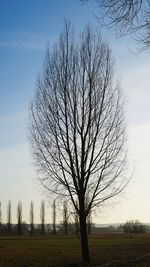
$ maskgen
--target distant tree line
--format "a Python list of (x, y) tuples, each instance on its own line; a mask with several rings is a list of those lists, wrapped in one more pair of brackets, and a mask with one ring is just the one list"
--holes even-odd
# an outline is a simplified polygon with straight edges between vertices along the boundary
[(148, 224), (144, 224), (142, 223), (138, 220), (130, 220), (132, 221), (128, 221), (124, 224), (105, 225), (103, 225), (95, 227), (96, 228), (91, 231), (94, 233), (115, 233), (113, 232), (120, 233), (141, 233), (150, 232), (150, 225)]
[(145, 233), (147, 231), (147, 227), (140, 222), (141, 221), (136, 220), (134, 221), (130, 221), (126, 222), (123, 226), (123, 229), (125, 233)]
[[(52, 206), (52, 223), (50, 224), (46, 224), (45, 221), (45, 203), (43, 200), (41, 201), (40, 212), (40, 223), (35, 223), (34, 210), (34, 203), (32, 200), (30, 204), (29, 219), (29, 223), (23, 221), (23, 211), (22, 202), (20, 201), (18, 202), (16, 216), (17, 221), (16, 224), (12, 223), (12, 207), (10, 199), (8, 202), (7, 209), (7, 216), (6, 223), (3, 223), (2, 218), (2, 214), (1, 201), (0, 204), (0, 235), (23, 235), (28, 234), (32, 235), (41, 234), (41, 235), (48, 234), (55, 234), (59, 233), (67, 235), (68, 234), (79, 234), (79, 223), (78, 216), (76, 212), (77, 211), (69, 212), (67, 203), (66, 199), (63, 203), (63, 208), (61, 212), (62, 214), (62, 219), (61, 223), (57, 224), (56, 223), (56, 213), (57, 215), (56, 208), (56, 200), (53, 201)], [(90, 235), (92, 228), (93, 224), (92, 223), (91, 214), (90, 214), (87, 219), (88, 228), (88, 232)]]

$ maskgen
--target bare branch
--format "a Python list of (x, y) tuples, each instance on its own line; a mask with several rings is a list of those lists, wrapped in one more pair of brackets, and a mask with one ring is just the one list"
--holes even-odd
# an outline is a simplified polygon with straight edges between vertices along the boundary
[[(99, 9), (99, 14), (95, 16), (99, 20), (100, 25), (115, 29), (115, 31), (116, 35), (120, 37), (120, 36), (128, 34), (131, 34), (136, 41), (138, 42), (139, 46), (139, 51), (141, 51), (150, 47), (150, 1), (148, 0), (120, 0), (122, 1), (114, 0), (95, 0), (96, 3)], [(82, 2), (87, 2), (90, 0), (79, 0)]]

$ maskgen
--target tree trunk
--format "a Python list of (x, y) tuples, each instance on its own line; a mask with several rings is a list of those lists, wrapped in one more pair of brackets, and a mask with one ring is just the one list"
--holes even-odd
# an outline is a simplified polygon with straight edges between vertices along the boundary
[(84, 212), (80, 214), (80, 234), (81, 242), (82, 256), (82, 260), (83, 264), (89, 264), (90, 262), (90, 257), (89, 252), (88, 241), (87, 228), (86, 221), (86, 217), (84, 213)]

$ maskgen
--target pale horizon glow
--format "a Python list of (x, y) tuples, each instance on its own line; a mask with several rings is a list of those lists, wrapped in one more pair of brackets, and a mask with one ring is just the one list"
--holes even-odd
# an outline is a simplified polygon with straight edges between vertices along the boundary
[[(28, 139), (28, 111), (29, 105), (35, 90), (36, 78), (38, 71), (42, 71), (45, 49), (47, 43), (58, 39), (60, 33), (63, 29), (64, 18), (70, 19), (76, 31), (79, 32), (87, 23), (91, 23), (97, 30), (99, 25), (92, 13), (94, 5), (84, 4), (77, 0), (63, 0), (60, 4), (60, 0), (50, 1), (46, 0), (44, 4), (41, 0), (37, 2), (33, 0), (29, 3), (23, 3), (21, 4), (19, 0), (15, 0), (16, 4), (16, 10), (11, 2), (9, 5), (3, 0), (1, 1), (0, 22), (0, 54), (1, 58), (0, 65), (1, 96), (0, 117), (0, 199), (2, 206), (2, 220), (6, 223), (8, 201), (11, 200), (12, 206), (12, 222), (16, 223), (16, 211), (18, 200), (22, 201), (23, 207), (23, 221), (29, 222), (29, 212), (31, 199), (34, 203), (35, 211), (35, 221), (40, 223), (40, 203), (43, 198), (46, 204), (46, 223), (51, 223), (52, 219), (50, 203), (36, 179), (37, 176), (30, 149)], [(133, 176), (128, 186), (123, 193), (105, 207), (99, 209), (93, 217), (94, 222), (100, 224), (123, 223), (129, 220), (139, 220), (142, 222), (150, 222), (149, 204), (150, 202), (150, 173), (149, 169), (150, 153), (150, 87), (150, 77), (149, 73), (150, 67), (150, 55), (148, 51), (142, 53), (137, 55), (130, 50), (136, 51), (136, 45), (134, 41), (129, 38), (116, 39), (109, 30), (103, 29), (102, 33), (104, 37), (109, 44), (115, 59), (115, 68), (116, 74), (120, 77), (122, 89), (127, 100), (126, 109), (127, 131), (128, 139), (127, 143), (128, 153), (128, 177), (133, 173)], [(58, 211), (57, 222), (61, 221), (60, 211)]]

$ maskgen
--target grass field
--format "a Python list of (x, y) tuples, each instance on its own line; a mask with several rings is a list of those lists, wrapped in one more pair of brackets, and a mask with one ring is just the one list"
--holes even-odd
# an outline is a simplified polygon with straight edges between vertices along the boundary
[[(80, 243), (79, 239), (70, 236), (70, 237), (57, 236), (55, 237), (51, 236), (42, 238), (38, 237), (0, 237), (0, 267), (26, 267), (30, 266), (43, 267), (47, 266), (52, 267), (56, 267), (79, 266), (76, 264), (81, 262)], [(101, 234), (97, 236), (91, 236), (89, 239), (90, 250), (91, 258), (93, 266), (99, 266), (112, 260), (129, 260), (143, 255), (150, 252), (150, 234)], [(145, 258), (146, 259), (141, 261), (135, 266), (139, 267), (150, 267), (150, 256)], [(111, 265), (114, 266), (133, 266), (135, 265), (125, 265)]]

